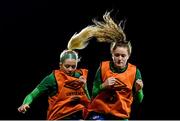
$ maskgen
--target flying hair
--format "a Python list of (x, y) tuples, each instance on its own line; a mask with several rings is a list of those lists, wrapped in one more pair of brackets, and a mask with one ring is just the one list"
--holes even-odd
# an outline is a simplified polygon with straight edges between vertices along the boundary
[(123, 30), (124, 29), (124, 25), (122, 28), (122, 21), (118, 24), (114, 22), (110, 15), (110, 12), (106, 12), (103, 16), (103, 21), (100, 21), (93, 19), (93, 25), (90, 25), (81, 30), (79, 33), (75, 33), (71, 38), (68, 43), (67, 49), (68, 48), (69, 50), (78, 49), (83, 49), (88, 46), (89, 40), (94, 37), (96, 38), (98, 42), (106, 42), (110, 43), (114, 42), (117, 43), (122, 42), (126, 42), (126, 36)]

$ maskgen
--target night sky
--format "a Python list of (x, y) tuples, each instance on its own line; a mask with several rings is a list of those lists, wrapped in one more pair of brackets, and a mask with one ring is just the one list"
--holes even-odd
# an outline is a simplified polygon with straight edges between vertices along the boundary
[[(40, 1), (24, 0), (7, 0), (0, 3), (0, 43), (1, 91), (1, 110), (0, 119), (46, 119), (47, 101), (47, 97), (44, 95), (37, 99), (32, 105), (30, 110), (24, 115), (17, 112), (17, 108), (22, 104), (24, 97), (34, 89), (46, 75), (50, 74), (53, 70), (58, 68), (59, 59), (59, 55), (67, 46), (68, 41), (75, 32), (78, 32), (85, 27), (92, 24), (92, 19), (102, 20), (102, 15), (107, 11), (112, 11), (112, 16), (118, 21), (123, 19), (127, 19), (125, 32), (129, 41), (131, 40), (133, 48), (131, 57), (129, 61), (140, 69), (144, 83), (144, 94), (145, 96), (139, 112), (136, 116), (140, 119), (180, 119), (176, 110), (180, 108), (178, 96), (179, 95), (178, 91), (178, 71), (179, 67), (178, 63), (178, 43), (179, 37), (175, 38), (178, 34), (176, 30), (178, 27), (177, 21), (178, 13), (177, 7), (172, 3), (158, 3), (150, 1), (148, 2), (134, 2), (118, 0), (100, 1), (61, 0), (57, 1), (39, 0)], [(92, 84), (97, 67), (98, 68), (100, 61), (112, 59), (109, 50), (109, 44), (103, 43), (97, 43), (95, 39), (92, 39), (87, 48), (79, 51), (79, 56), (82, 57), (79, 67), (85, 68), (89, 69), (88, 89), (91, 94)]]

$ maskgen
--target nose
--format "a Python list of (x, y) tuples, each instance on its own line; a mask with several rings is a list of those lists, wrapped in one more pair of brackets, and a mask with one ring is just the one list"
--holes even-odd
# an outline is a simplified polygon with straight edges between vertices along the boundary
[(118, 59), (121, 60), (122, 60), (122, 56), (119, 56)]
[(70, 70), (70, 72), (74, 69), (70, 66), (68, 69), (69, 72)]

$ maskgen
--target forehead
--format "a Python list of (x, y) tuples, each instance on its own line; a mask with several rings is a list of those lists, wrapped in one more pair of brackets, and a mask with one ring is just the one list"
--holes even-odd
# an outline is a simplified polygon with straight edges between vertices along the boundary
[(65, 59), (63, 63), (63, 64), (76, 65), (77, 61), (76, 59), (72, 59), (68, 58), (69, 59)]
[(114, 49), (112, 53), (113, 53), (116, 54), (114, 53), (124, 54), (128, 54), (128, 48), (126, 47), (116, 47), (118, 48)]

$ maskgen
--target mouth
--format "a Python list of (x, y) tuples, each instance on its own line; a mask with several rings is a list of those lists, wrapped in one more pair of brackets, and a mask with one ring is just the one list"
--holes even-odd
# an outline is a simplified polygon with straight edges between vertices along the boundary
[(123, 64), (123, 62), (119, 61), (117, 62), (118, 66), (119, 64)]
[(116, 65), (118, 67), (122, 67), (123, 66), (123, 62), (117, 62)]
[(71, 74), (73, 72), (69, 72), (68, 70), (67, 74)]
[(74, 74), (70, 72), (69, 72), (65, 74), (68, 74), (66, 75), (72, 76)]
[(73, 72), (69, 71), (65, 71), (65, 73), (69, 75), (70, 74)]

